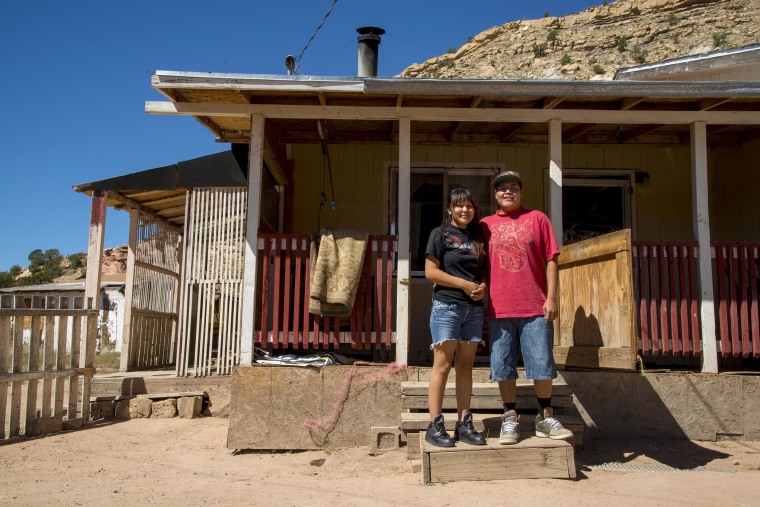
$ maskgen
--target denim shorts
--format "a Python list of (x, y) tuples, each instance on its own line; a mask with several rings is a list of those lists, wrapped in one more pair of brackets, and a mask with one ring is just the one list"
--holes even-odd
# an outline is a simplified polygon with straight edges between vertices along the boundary
[(484, 306), (465, 303), (447, 303), (433, 300), (430, 316), (430, 326), (432, 338), (431, 350), (437, 344), (447, 340), (467, 341), (480, 342), (482, 338), (484, 315)]
[(498, 381), (510, 380), (518, 377), (517, 369), (518, 351), (519, 346), (525, 367), (526, 378), (534, 380), (550, 380), (556, 378), (557, 374), (553, 354), (553, 344), (554, 330), (553, 323), (546, 321), (543, 315), (533, 317), (521, 318), (489, 318), (489, 326), (491, 349), (491, 381)]

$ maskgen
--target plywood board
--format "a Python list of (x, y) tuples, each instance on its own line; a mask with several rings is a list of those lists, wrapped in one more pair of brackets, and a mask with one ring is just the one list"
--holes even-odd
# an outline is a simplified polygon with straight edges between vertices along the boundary
[(578, 367), (635, 370), (637, 345), (637, 335), (633, 291), (630, 230), (626, 229), (562, 247), (559, 258), (560, 278), (559, 288), (560, 302), (560, 315), (555, 324), (555, 359), (558, 364)]

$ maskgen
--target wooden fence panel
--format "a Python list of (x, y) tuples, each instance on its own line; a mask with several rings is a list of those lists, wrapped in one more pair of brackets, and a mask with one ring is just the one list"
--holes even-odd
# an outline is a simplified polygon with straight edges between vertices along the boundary
[(760, 292), (760, 282), (758, 264), (760, 260), (760, 243), (717, 242), (713, 244), (715, 260), (715, 273), (718, 296), (717, 309), (718, 320), (717, 327), (719, 334), (721, 356), (737, 358), (760, 357), (760, 316), (758, 312), (758, 292)]
[(0, 308), (0, 438), (4, 439), (23, 435), (28, 437), (60, 430), (65, 421), (80, 420), (84, 422), (89, 419), (89, 403), (81, 403), (80, 394), (88, 401), (91, 379), (94, 373), (92, 365), (97, 337), (98, 310), (16, 308)]

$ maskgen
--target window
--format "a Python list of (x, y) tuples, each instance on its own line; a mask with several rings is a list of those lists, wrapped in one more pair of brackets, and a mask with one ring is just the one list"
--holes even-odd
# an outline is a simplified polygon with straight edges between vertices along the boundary
[[(412, 273), (418, 275), (424, 271), (425, 252), (430, 231), (442, 223), (449, 192), (456, 187), (465, 186), (475, 195), (481, 218), (495, 211), (495, 201), (491, 186), (492, 179), (501, 169), (497, 167), (444, 168), (440, 167), (417, 167), (411, 169), (410, 184), (410, 248), (411, 252), (410, 267)], [(398, 214), (398, 174), (396, 166), (389, 173), (391, 179), (390, 183), (392, 204), (390, 208), (390, 230), (393, 235), (397, 233), (396, 218)]]

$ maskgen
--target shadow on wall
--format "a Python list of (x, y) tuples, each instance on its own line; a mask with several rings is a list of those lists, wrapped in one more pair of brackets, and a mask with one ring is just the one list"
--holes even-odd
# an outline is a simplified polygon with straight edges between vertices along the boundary
[[(751, 422), (760, 410), (752, 399), (760, 391), (758, 377), (725, 376), (689, 373), (648, 373), (601, 371), (563, 371), (562, 376), (572, 389), (587, 428), (584, 438), (592, 452), (586, 454), (586, 465), (608, 462), (626, 462), (638, 456), (645, 455), (665, 465), (685, 469), (706, 465), (714, 459), (726, 456), (721, 453), (705, 449), (689, 440), (714, 441), (721, 438), (750, 439), (757, 438), (758, 429), (751, 426)], [(657, 443), (650, 439), (660, 439)]]

